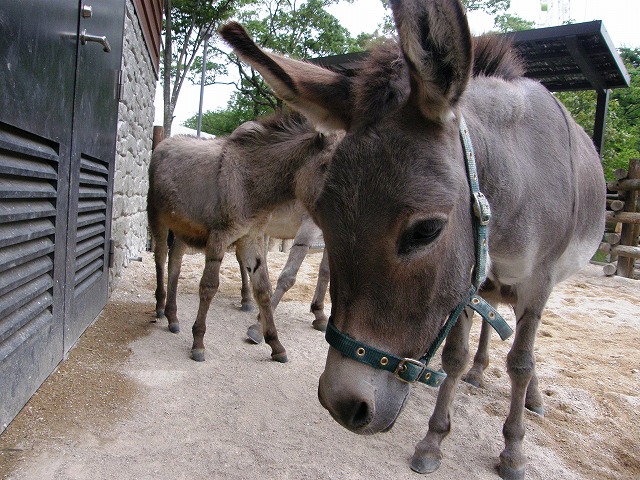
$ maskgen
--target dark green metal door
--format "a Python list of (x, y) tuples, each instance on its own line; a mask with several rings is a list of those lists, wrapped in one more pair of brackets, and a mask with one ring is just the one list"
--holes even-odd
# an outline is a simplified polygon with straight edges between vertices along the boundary
[(85, 1), (93, 8), (88, 13), (86, 4), (80, 16), (79, 29), (80, 35), (74, 104), (70, 178), (71, 189), (69, 203), (67, 250), (66, 294), (64, 338), (65, 352), (71, 347), (85, 329), (98, 315), (106, 303), (108, 294), (108, 273), (112, 196), (118, 105), (119, 75), (121, 62), (124, 15), (124, 0)]
[[(111, 194), (117, 120), (117, 78), (121, 58), (124, 0), (101, 0), (99, 5), (84, 5), (77, 0), (4, 0), (0, 5), (0, 433), (60, 361), (82, 332), (95, 318), (106, 302)], [(107, 37), (111, 52), (105, 52), (103, 44), (91, 40), (82, 45), (78, 38), (85, 28), (87, 34)]]

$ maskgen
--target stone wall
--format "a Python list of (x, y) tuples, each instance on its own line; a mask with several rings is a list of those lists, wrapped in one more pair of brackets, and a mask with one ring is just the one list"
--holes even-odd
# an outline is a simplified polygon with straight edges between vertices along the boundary
[(127, 0), (124, 30), (122, 67), (123, 77), (123, 93), (119, 106), (118, 125), (111, 234), (114, 245), (113, 267), (110, 271), (110, 288), (114, 289), (125, 267), (146, 249), (148, 236), (147, 231), (146, 198), (148, 187), (148, 168), (151, 155), (152, 143), (156, 81), (151, 59), (145, 45), (143, 35), (132, 0)]

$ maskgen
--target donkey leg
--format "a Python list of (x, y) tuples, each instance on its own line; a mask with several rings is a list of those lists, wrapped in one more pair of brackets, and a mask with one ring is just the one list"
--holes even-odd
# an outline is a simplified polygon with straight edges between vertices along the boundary
[(291, 247), (287, 261), (283, 269), (278, 278), (276, 288), (271, 298), (271, 305), (273, 310), (275, 310), (284, 294), (295, 284), (298, 271), (309, 250), (309, 244), (294, 242), (293, 246)]
[(179, 322), (177, 315), (177, 288), (181, 267), (183, 257), (186, 249), (186, 244), (180, 238), (176, 236), (169, 250), (168, 277), (168, 286), (167, 299), (165, 309), (165, 314), (168, 321), (168, 328), (173, 333), (177, 333), (180, 331)]
[(321, 235), (321, 231), (313, 222), (308, 214), (304, 214), (302, 218), (300, 226), (296, 234), (286, 263), (278, 279), (276, 288), (271, 299), (272, 308), (275, 310), (282, 297), (295, 283), (297, 274), (302, 263), (308, 253), (310, 245)]
[(196, 319), (192, 327), (193, 339), (191, 354), (192, 359), (196, 361), (205, 361), (204, 342), (204, 336), (206, 332), (206, 318), (210, 304), (218, 289), (219, 285), (219, 275), (220, 267), (225, 251), (225, 246), (220, 244), (212, 235), (209, 239), (205, 252), (205, 265), (199, 288), (200, 301)]
[(442, 367), (448, 375), (440, 387), (434, 411), (429, 421), (429, 428), (425, 437), (416, 446), (411, 463), (411, 469), (419, 473), (431, 473), (439, 468), (443, 456), (440, 447), (442, 440), (450, 433), (452, 412), (451, 408), (457, 385), (465, 369), (469, 356), (468, 341), (473, 311), (467, 308), (461, 315), (447, 338), (442, 354)]
[(525, 407), (529, 410), (541, 416), (544, 416), (544, 407), (543, 398), (539, 390), (538, 380), (534, 364), (534, 371), (531, 379), (527, 388), (525, 399)]
[(273, 360), (284, 363), (288, 361), (285, 349), (279, 341), (277, 331), (275, 326), (271, 304), (271, 298), (272, 294), (268, 271), (264, 235), (256, 236), (245, 236), (237, 242), (244, 243), (246, 250), (245, 262), (251, 283), (254, 297), (259, 309), (259, 316), (264, 337), (265, 342), (271, 347), (272, 351), (271, 356)]
[(240, 268), (241, 280), (242, 284), (241, 289), (241, 310), (245, 312), (250, 312), (254, 311), (254, 307), (252, 297), (251, 289), (249, 285), (249, 279), (248, 275), (244, 261), (243, 256), (236, 246), (236, 258), (238, 262)]
[[(492, 332), (492, 327), (483, 319), (480, 337), (478, 345), (478, 349), (474, 357), (473, 365), (463, 378), (464, 381), (476, 387), (484, 387), (484, 372), (489, 364), (489, 356), (488, 351), (489, 343)], [(537, 377), (534, 370), (532, 378), (527, 388), (525, 407), (529, 410), (541, 416), (544, 416), (544, 411), (543, 398), (539, 390)]]
[(314, 315), (315, 319), (312, 324), (312, 327), (320, 331), (326, 331), (328, 320), (324, 312), (324, 300), (325, 298), (330, 276), (328, 255), (326, 247), (323, 252), (323, 256), (319, 267), (318, 278), (316, 288), (311, 306), (311, 311)]
[[(294, 244), (291, 248), (287, 261), (277, 280), (277, 286), (270, 299), (272, 311), (275, 311), (282, 297), (295, 283), (297, 274), (302, 263), (309, 249), (309, 244)], [(247, 334), (250, 340), (256, 344), (261, 343), (263, 336), (263, 329), (259, 316), (258, 321), (253, 325), (249, 327)]]
[(526, 456), (522, 448), (525, 431), (524, 417), (525, 400), (529, 384), (535, 374), (534, 342), (542, 311), (550, 292), (550, 288), (545, 289), (535, 298), (531, 298), (531, 294), (534, 290), (529, 286), (525, 295), (518, 295), (518, 303), (516, 307), (516, 314), (517, 320), (514, 340), (511, 348), (507, 356), (507, 369), (511, 382), (511, 393), (510, 410), (503, 427), (503, 434), (506, 446), (500, 455), (500, 474), (503, 479), (524, 479), (526, 464)]
[[(247, 260), (253, 257), (254, 255), (252, 248), (249, 241), (244, 237), (236, 242), (236, 255), (239, 262), (242, 266), (244, 273), (247, 277), (249, 285), (251, 285), (251, 281), (250, 277), (253, 266), (247, 265)], [(260, 344), (264, 340), (263, 333), (263, 327), (260, 318), (260, 313), (258, 315), (255, 323), (248, 327), (247, 332), (247, 336), (250, 341), (255, 344)], [(251, 290), (251, 295), (253, 300), (253, 288), (248, 286)]]
[(154, 258), (156, 273), (156, 281), (157, 285), (155, 293), (156, 303), (156, 318), (162, 318), (165, 314), (166, 291), (164, 282), (165, 268), (167, 258), (168, 248), (167, 243), (168, 229), (161, 225), (153, 225), (158, 222), (149, 221), (152, 228), (154, 243)]
[(485, 321), (483, 319), (481, 329), (480, 338), (478, 344), (478, 348), (474, 357), (473, 364), (471, 368), (463, 378), (464, 381), (476, 387), (480, 387), (484, 386), (484, 372), (489, 364), (489, 356), (488, 352), (492, 329), (490, 325)]

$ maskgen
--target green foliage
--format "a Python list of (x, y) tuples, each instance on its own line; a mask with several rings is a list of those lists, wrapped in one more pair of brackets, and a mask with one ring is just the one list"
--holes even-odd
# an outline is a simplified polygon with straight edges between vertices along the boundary
[[(467, 11), (473, 11), (480, 10), (492, 15), (506, 12), (510, 7), (510, 0), (462, 0), (462, 2)], [(388, 37), (395, 35), (395, 26), (390, 11), (389, 0), (380, 0), (388, 13), (384, 18), (382, 25), (380, 27), (382, 34)]]
[(497, 14), (499, 12), (504, 12), (510, 8), (510, 0), (463, 0), (462, 4), (464, 4), (468, 11), (479, 10), (485, 11), (487, 13), (493, 15)]
[[(288, 0), (279, 0), (273, 1), (265, 0), (270, 6), (270, 15), (260, 18), (253, 15), (248, 20), (247, 25), (258, 44), (277, 52), (286, 54), (296, 58), (306, 58), (331, 55), (352, 51), (357, 45), (347, 29), (341, 26), (338, 20), (324, 9), (329, 6), (338, 0), (307, 0), (303, 3), (298, 4)], [(277, 8), (272, 8), (275, 3)]]
[[(212, 35), (221, 24), (232, 16), (240, 8), (251, 0), (171, 0), (171, 33), (172, 39), (171, 66), (172, 76), (176, 77), (181, 72), (183, 77), (188, 73), (201, 68), (202, 57), (198, 55), (205, 39)], [(166, 35), (166, 30), (162, 33)], [(193, 68), (198, 65), (198, 69)]]
[(528, 21), (516, 15), (505, 13), (495, 17), (494, 22), (494, 26), (498, 32), (503, 33), (518, 31), (527, 30), (531, 29), (535, 27), (535, 21)]
[[(240, 92), (235, 92), (227, 104), (227, 108), (214, 110), (203, 113), (202, 119), (201, 130), (205, 132), (219, 136), (227, 135), (231, 133), (242, 123), (273, 112), (273, 109), (263, 106), (257, 106), (245, 95)], [(184, 121), (184, 126), (195, 129), (197, 128), (197, 114)]]
[[(170, 135), (173, 118), (173, 112), (185, 79), (189, 76), (194, 64), (197, 64), (198, 54), (205, 39), (218, 28), (221, 23), (229, 18), (239, 6), (250, 0), (164, 0), (165, 12), (163, 27), (162, 77), (163, 81), (164, 113), (164, 127), (166, 135)], [(224, 66), (219, 65), (217, 69), (212, 71), (224, 72)]]
[[(301, 2), (293, 0), (260, 0), (248, 3), (235, 16), (247, 29), (257, 44), (272, 51), (303, 59), (360, 51), (376, 34), (364, 34), (353, 38), (347, 29), (341, 26), (338, 20), (326, 11), (326, 7), (339, 0), (308, 0)], [(206, 84), (217, 83), (221, 74), (235, 75), (236, 80), (232, 81), (236, 88), (236, 92), (229, 101), (226, 109), (220, 109), (203, 115), (203, 131), (219, 135), (233, 130), (238, 124), (277, 109), (282, 106), (256, 71), (244, 64), (219, 42), (211, 50), (212, 57), (207, 62)], [(203, 64), (200, 57), (194, 64), (193, 77), (198, 79)], [(192, 117), (184, 125), (194, 125)]]
[[(391, 17), (387, 16), (375, 32), (361, 34), (355, 38), (331, 15), (326, 11), (326, 7), (340, 0), (259, 0), (246, 3), (236, 16), (237, 20), (245, 25), (257, 44), (272, 51), (303, 59), (340, 54), (364, 50), (369, 43), (383, 36), (391, 36), (395, 31)], [(213, 48), (214, 56), (207, 64), (206, 84), (217, 83), (221, 75), (237, 73), (239, 80), (234, 81), (237, 92), (228, 102), (227, 108), (203, 114), (202, 130), (217, 135), (229, 133), (240, 123), (281, 107), (280, 103), (256, 72), (242, 63), (219, 44)], [(464, 0), (467, 10), (481, 9), (493, 14), (504, 11), (510, 7), (510, 0)], [(193, 64), (192, 79), (198, 82), (203, 62), (197, 59)], [(198, 120), (194, 116), (184, 124), (193, 128)], [(389, 12), (388, 0), (381, 0)]]
[(630, 87), (625, 89), (618, 89), (613, 91), (613, 97), (618, 101), (626, 119), (637, 128), (640, 124), (640, 49), (621, 48), (620, 53), (621, 57), (625, 63), (628, 72), (631, 78)]

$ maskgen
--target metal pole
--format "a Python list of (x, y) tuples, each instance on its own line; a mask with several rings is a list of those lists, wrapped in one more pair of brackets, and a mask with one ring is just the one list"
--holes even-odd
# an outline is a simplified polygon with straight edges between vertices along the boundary
[(197, 122), (197, 137), (201, 136), (202, 117), (203, 109), (203, 101), (205, 81), (207, 62), (207, 54), (208, 42), (210, 38), (210, 33), (207, 33), (204, 38), (204, 42), (202, 62), (201, 82), (200, 91), (199, 109), (198, 113)]

